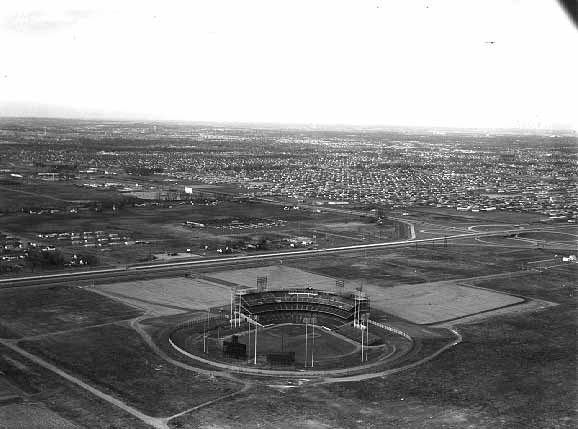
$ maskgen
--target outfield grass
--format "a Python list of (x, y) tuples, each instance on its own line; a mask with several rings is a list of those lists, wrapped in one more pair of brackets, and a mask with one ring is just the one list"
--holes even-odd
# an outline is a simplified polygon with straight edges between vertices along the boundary
[(54, 287), (42, 289), (30, 289), (4, 290), (0, 291), (0, 334), (5, 333), (8, 337), (37, 335), (100, 324), (137, 317), (142, 312), (134, 308), (89, 291), (75, 287)]
[[(356, 348), (356, 346), (338, 336), (317, 327), (313, 338), (313, 328), (310, 324), (308, 327), (307, 345), (307, 354), (306, 356), (305, 337), (305, 325), (282, 325), (258, 331), (258, 355), (262, 356), (271, 353), (283, 351), (288, 352), (295, 352), (295, 362), (302, 365), (306, 358), (310, 362), (312, 350), (314, 354), (314, 359), (322, 365), (326, 360), (328, 364), (335, 365), (335, 359), (341, 358), (354, 352)], [(248, 345), (248, 335), (244, 334), (239, 336), (239, 341)], [(251, 347), (254, 347), (254, 332), (251, 337)], [(253, 349), (251, 353), (253, 356)]]
[(22, 343), (23, 348), (48, 360), (65, 370), (78, 375), (89, 383), (114, 395), (150, 415), (157, 416), (167, 416), (235, 391), (238, 387), (231, 382), (220, 380), (212, 380), (169, 364), (154, 353), (143, 341), (139, 335), (127, 326), (110, 325), (59, 335), (55, 335), (36, 341), (27, 341)]

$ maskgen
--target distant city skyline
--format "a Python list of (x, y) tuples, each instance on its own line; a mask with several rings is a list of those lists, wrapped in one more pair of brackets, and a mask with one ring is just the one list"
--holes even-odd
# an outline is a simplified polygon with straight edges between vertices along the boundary
[(338, 125), (351, 126), (550, 129), (578, 129), (578, 116), (575, 111), (578, 89), (574, 79), (578, 74), (578, 31), (556, 1), (367, 1), (225, 1), (173, 2), (168, 5), (157, 2), (67, 1), (7, 0), (0, 11), (0, 39), (4, 40), (0, 72), (0, 116), (67, 117), (85, 119), (98, 119)]

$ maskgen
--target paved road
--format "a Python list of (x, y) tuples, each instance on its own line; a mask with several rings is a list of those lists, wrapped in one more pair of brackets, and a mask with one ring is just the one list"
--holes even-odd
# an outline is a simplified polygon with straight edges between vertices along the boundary
[(99, 269), (80, 272), (74, 271), (72, 272), (0, 279), (0, 288), (10, 287), (29, 286), (37, 287), (42, 284), (59, 283), (66, 283), (72, 280), (86, 280), (107, 278), (114, 279), (125, 276), (128, 280), (132, 277), (146, 275), (157, 275), (172, 271), (193, 269), (191, 268), (221, 267), (225, 268), (231, 265), (246, 262), (259, 262), (269, 260), (290, 259), (326, 255), (332, 253), (340, 253), (357, 252), (365, 250), (376, 250), (408, 246), (418, 243), (432, 243), (436, 241), (455, 240), (473, 238), (484, 236), (512, 233), (511, 229), (506, 231), (480, 232), (470, 232), (423, 239), (413, 239), (393, 242), (373, 243), (318, 249), (312, 249), (271, 253), (246, 255), (208, 259), (198, 259), (186, 261), (133, 265), (120, 268)]

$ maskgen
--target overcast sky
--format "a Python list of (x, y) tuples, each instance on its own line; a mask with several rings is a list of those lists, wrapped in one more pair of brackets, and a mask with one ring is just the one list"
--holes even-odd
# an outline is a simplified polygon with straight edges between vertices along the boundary
[(311, 0), (105, 1), (101, 0), (47, 1), (3, 0), (0, 9), (0, 115), (23, 115), (159, 119), (198, 121), (223, 121), (415, 126), (553, 128), (578, 128), (578, 32), (555, 0), (458, 0), (454, 1), (368, 0)]

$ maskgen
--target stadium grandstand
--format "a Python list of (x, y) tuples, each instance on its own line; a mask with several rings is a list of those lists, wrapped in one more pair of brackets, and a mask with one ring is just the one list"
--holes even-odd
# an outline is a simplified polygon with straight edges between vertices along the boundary
[(273, 324), (288, 323), (301, 324), (315, 316), (317, 325), (331, 329), (335, 329), (345, 324), (359, 322), (369, 317), (370, 307), (369, 299), (363, 291), (337, 293), (306, 288), (304, 289), (262, 290), (250, 289), (240, 289), (234, 292), (231, 297), (231, 305), (232, 323), (237, 323), (238, 320), (246, 320), (264, 326)]

